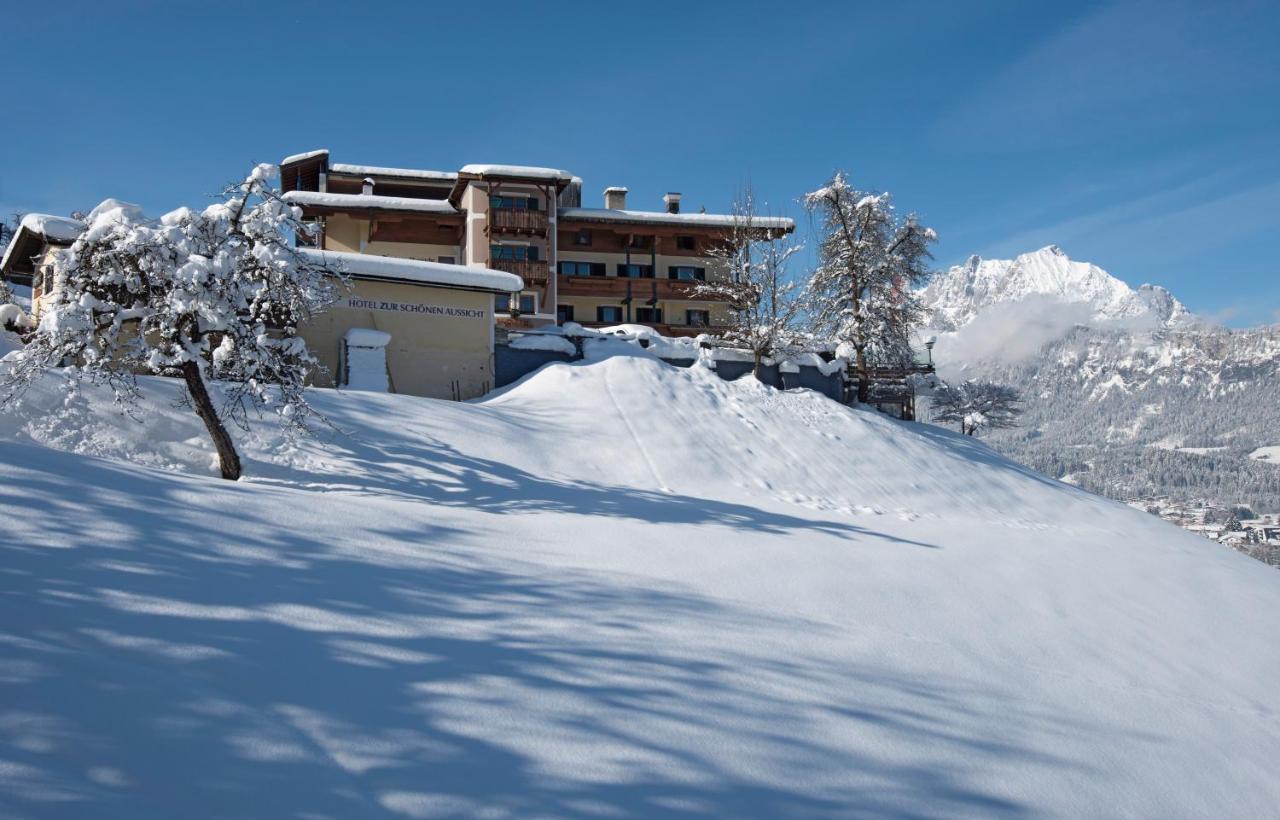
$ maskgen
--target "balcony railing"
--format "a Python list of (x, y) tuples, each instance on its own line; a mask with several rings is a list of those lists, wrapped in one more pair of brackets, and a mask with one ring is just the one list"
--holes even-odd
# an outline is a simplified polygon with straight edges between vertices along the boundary
[(494, 259), (489, 262), (490, 268), (515, 274), (521, 276), (526, 286), (535, 285), (545, 285), (549, 278), (549, 269), (547, 261), (537, 260), (512, 260)]
[(525, 234), (546, 236), (549, 224), (547, 214), (542, 211), (506, 208), (491, 208), (488, 212), (488, 224), (490, 233), (506, 233)]
[(633, 278), (605, 276), (570, 276), (560, 275), (557, 280), (559, 296), (582, 296), (612, 298), (624, 298), (628, 292), (628, 284), (633, 299), (646, 300), (655, 297), (661, 300), (669, 299), (720, 302), (728, 301), (710, 294), (699, 294), (695, 292), (701, 283), (697, 281), (644, 278)]

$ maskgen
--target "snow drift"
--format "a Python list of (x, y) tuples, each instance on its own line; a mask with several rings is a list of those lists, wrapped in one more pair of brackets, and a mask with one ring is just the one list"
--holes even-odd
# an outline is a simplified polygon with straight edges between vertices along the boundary
[(677, 370), (615, 342), (597, 342), (589, 361), (551, 365), (484, 401), (462, 404), (369, 393), (316, 391), (314, 401), (340, 431), (294, 444), (267, 425), (242, 437), (249, 480), (233, 484), (210, 478), (210, 454), (191, 411), (172, 406), (178, 384), (147, 379), (144, 423), (61, 399), (54, 377), (0, 423), (0, 808), (17, 815), (441, 817), (634, 816), (1265, 816), (1280, 800), (1270, 763), (1280, 751), (1273, 691), (1280, 669), (1273, 627), (1280, 615), (1280, 577), (1272, 570), (1144, 515), (1017, 467), (971, 439), (835, 404), (808, 391), (778, 393), (748, 379), (728, 384), (700, 366)]

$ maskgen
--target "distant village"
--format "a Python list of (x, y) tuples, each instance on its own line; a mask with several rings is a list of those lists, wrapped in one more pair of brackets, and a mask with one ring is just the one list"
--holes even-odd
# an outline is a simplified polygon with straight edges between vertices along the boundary
[(1174, 501), (1166, 497), (1151, 499), (1135, 499), (1127, 502), (1129, 506), (1151, 514), (1271, 565), (1280, 569), (1280, 513), (1258, 514), (1244, 506), (1225, 506), (1219, 503), (1202, 500), (1187, 502)]

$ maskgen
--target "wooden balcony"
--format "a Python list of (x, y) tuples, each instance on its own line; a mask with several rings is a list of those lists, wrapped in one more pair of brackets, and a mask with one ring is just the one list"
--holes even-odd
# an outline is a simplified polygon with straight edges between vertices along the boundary
[(509, 234), (543, 236), (547, 235), (549, 224), (547, 214), (541, 211), (506, 208), (490, 208), (488, 212), (488, 227), (490, 235), (501, 234)]
[(549, 280), (549, 269), (547, 261), (537, 260), (491, 260), (487, 265), (492, 269), (503, 271), (519, 275), (524, 281), (526, 287), (539, 286), (545, 287)]
[(720, 303), (727, 301), (697, 294), (696, 290), (700, 282), (685, 280), (599, 276), (569, 276), (559, 275), (557, 291), (560, 297), (580, 296), (613, 299), (621, 299), (626, 297), (629, 285), (633, 300), (644, 301), (655, 297), (660, 300), (693, 300)]

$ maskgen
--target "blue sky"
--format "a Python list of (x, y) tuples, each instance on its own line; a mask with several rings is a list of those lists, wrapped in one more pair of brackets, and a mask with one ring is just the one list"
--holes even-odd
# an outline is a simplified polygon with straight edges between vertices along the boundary
[(585, 205), (598, 204), (605, 185), (627, 185), (631, 207), (659, 208), (665, 190), (683, 191), (687, 208), (721, 211), (747, 181), (775, 210), (808, 222), (795, 200), (841, 167), (862, 187), (887, 190), (939, 231), (938, 266), (958, 263), (971, 253), (1004, 257), (1054, 243), (1136, 285), (1148, 280), (1168, 286), (1194, 310), (1236, 326), (1280, 320), (1280, 76), (1280, 3), (834, 3), (827, 6), (777, 3), (510, 4), (488, 3), (64, 3), (9, 8), (0, 31), (0, 63), (9, 101), (0, 123), (0, 212), (86, 210), (107, 195), (138, 202), (154, 213), (199, 201), (258, 162), (324, 146), (341, 162), (451, 169), (471, 161), (561, 166), (585, 178)]

